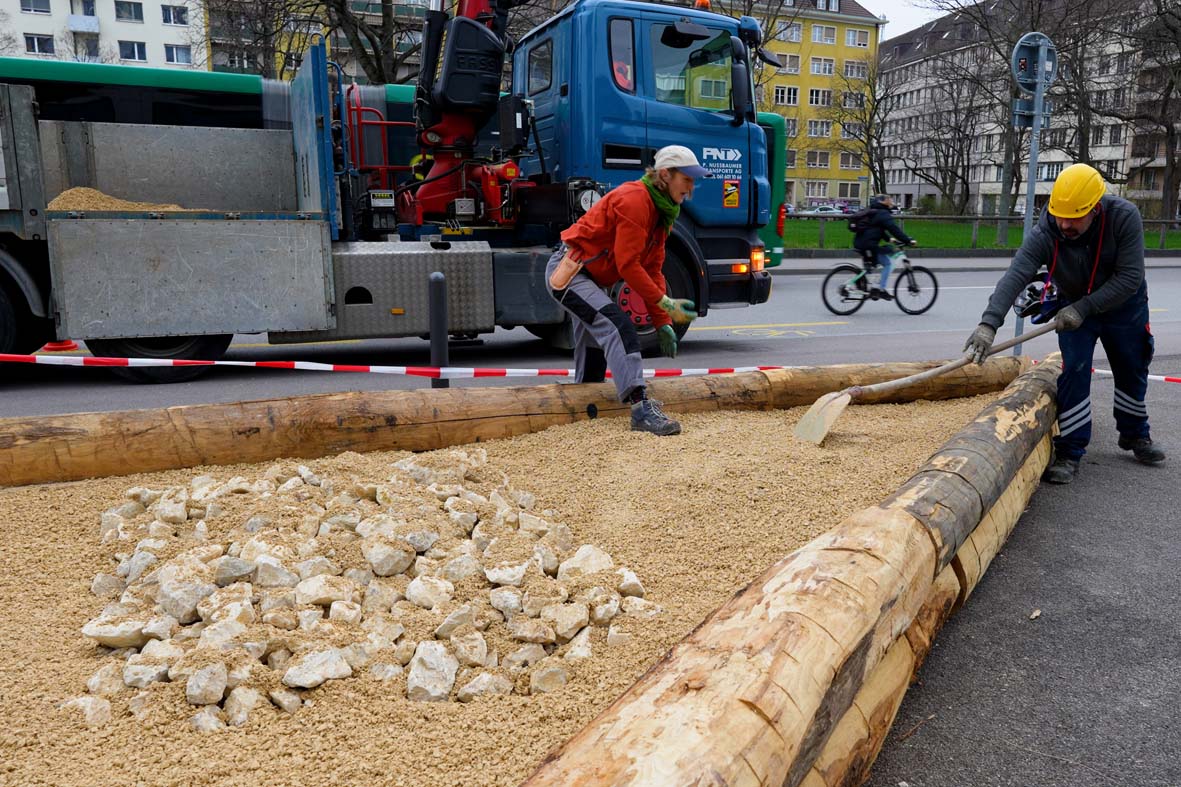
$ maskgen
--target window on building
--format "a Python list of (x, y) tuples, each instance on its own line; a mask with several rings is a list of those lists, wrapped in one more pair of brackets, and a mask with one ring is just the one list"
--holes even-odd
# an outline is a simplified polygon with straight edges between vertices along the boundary
[(850, 199), (855, 200), (861, 198), (861, 184), (858, 182), (843, 182), (838, 184), (838, 198), (843, 199)]
[(820, 198), (827, 197), (828, 191), (828, 181), (806, 181), (805, 186), (805, 192), (807, 197)]
[(841, 169), (861, 169), (862, 165), (860, 157), (857, 154), (849, 152), (842, 152), (840, 155), (840, 161), (839, 165)]
[(809, 105), (814, 106), (823, 106), (827, 107), (832, 106), (832, 91), (825, 89), (816, 89), (814, 88), (809, 90)]
[(846, 30), (846, 46), (866, 48), (869, 46), (869, 30), (851, 28)]
[(844, 64), (844, 77), (852, 79), (865, 79), (868, 75), (868, 65), (866, 61), (846, 60)]
[(788, 148), (786, 151), (785, 160), (785, 167), (789, 169), (794, 169), (797, 165), (797, 150)]
[(162, 5), (163, 24), (184, 26), (188, 25), (188, 10), (185, 6)]
[(121, 39), (118, 43), (121, 60), (134, 61), (147, 62), (146, 43), (137, 41), (123, 41)]
[(797, 106), (799, 102), (799, 87), (777, 85), (774, 89), (774, 104), (782, 106)]
[(785, 137), (788, 139), (792, 139), (798, 135), (798, 120), (795, 118), (785, 118)]
[(1063, 170), (1064, 164), (1060, 162), (1039, 165), (1038, 170), (1038, 179), (1042, 181), (1054, 181)]
[[(716, 112), (729, 110), (730, 80), (732, 51), (729, 42), (729, 32), (722, 32), (707, 40), (684, 40), (671, 25), (653, 25), (651, 36), (651, 57), (647, 59), (652, 65), (657, 100), (666, 103)], [(699, 92), (697, 88), (702, 77), (718, 84), (711, 84), (709, 96)]]
[(96, 0), (82, 0), (80, 8), (81, 12), (81, 15), (91, 17), (96, 16)]
[(1122, 144), (1122, 126), (1114, 125), (1109, 128), (1109, 144), (1115, 145), (1116, 144)]
[(811, 57), (811, 74), (816, 75), (826, 75), (830, 76), (834, 74), (835, 68), (835, 61), (833, 58)]
[(816, 6), (817, 10), (835, 12), (839, 12), (839, 0), (816, 0)]
[(631, 19), (616, 19), (610, 20), (609, 31), (609, 54), (611, 59), (613, 78), (617, 86), (624, 91), (631, 93), (635, 91), (634, 64), (633, 28)]
[(55, 53), (53, 36), (48, 35), (24, 34), (26, 52), (30, 54), (47, 55), (52, 55)]
[(828, 168), (830, 165), (830, 155), (828, 151), (808, 150), (806, 158), (808, 168)]
[(115, 5), (116, 19), (121, 21), (144, 22), (143, 5), (141, 2), (131, 2), (128, 0), (116, 0)]
[(800, 23), (782, 21), (777, 23), (774, 38), (785, 43), (799, 43), (802, 39), (802, 24)]
[(831, 26), (812, 24), (812, 40), (814, 43), (835, 44), (836, 38), (836, 28)]
[(527, 91), (531, 95), (545, 91), (550, 87), (552, 80), (553, 46), (552, 39), (548, 39), (530, 49), (527, 60)]
[(1101, 145), (1103, 143), (1104, 135), (1104, 129), (1100, 126), (1096, 126), (1091, 128), (1090, 143), (1093, 146)]
[(47, 14), (51, 13), (50, 0), (21, 0), (20, 8), (22, 12), (31, 13)]
[(864, 108), (865, 104), (865, 94), (858, 92), (847, 91), (842, 93), (842, 106), (845, 108)]
[(808, 137), (830, 137), (831, 133), (832, 121), (824, 120), (808, 120)]
[(841, 123), (841, 139), (860, 139), (864, 137), (864, 125), (860, 123)]
[(699, 82), (699, 89), (701, 98), (724, 99), (728, 96), (728, 85), (727, 81), (703, 78)]
[(784, 54), (777, 54), (780, 65), (777, 73), (786, 74), (798, 74), (800, 70), (800, 55)]
[(99, 43), (97, 35), (85, 35), (74, 33), (75, 45), (75, 56), (84, 62), (96, 62), (99, 58)]
[(1141, 185), (1143, 190), (1155, 190), (1157, 187), (1157, 170), (1153, 169), (1147, 169), (1141, 172)]
[(165, 44), (165, 60), (169, 63), (191, 65), (192, 63), (191, 47), (187, 45), (179, 45)]
[(252, 53), (235, 51), (226, 54), (226, 64), (232, 71), (253, 72), (257, 70), (257, 66), (255, 57)]

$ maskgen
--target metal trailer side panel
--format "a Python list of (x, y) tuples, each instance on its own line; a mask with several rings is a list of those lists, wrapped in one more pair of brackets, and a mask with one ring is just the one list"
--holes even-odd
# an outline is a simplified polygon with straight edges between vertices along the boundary
[(333, 245), (333, 275), (337, 297), (337, 328), (322, 332), (271, 332), (268, 339), (275, 344), (332, 339), (421, 336), (429, 333), (429, 277), (432, 272), (443, 272), (447, 283), (449, 329), (450, 333), (476, 333), (493, 331), (495, 326), (492, 252), (487, 242), (348, 242)]
[(75, 339), (251, 333), (279, 330), (323, 330), (332, 327), (331, 251), (327, 225), (319, 221), (287, 220), (100, 219), (52, 218), (49, 222), (50, 263), (60, 335)]
[(0, 206), (0, 232), (11, 232), (27, 240), (42, 239), (45, 235), (45, 199), (40, 156), (38, 152), (37, 125), (33, 108), (33, 92), (32, 87), (0, 84), (0, 168), (4, 175), (5, 206)]
[(72, 187), (90, 187), (117, 198), (137, 202), (177, 204), (187, 209), (226, 212), (284, 212), (297, 210), (295, 163), (291, 132), (282, 130), (239, 129), (54, 121), (40, 121), (41, 152), (44, 162), (46, 192), (51, 198)]

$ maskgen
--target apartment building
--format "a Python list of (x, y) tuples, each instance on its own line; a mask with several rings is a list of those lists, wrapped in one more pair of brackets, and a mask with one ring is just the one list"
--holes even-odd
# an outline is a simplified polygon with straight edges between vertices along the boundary
[(100, 62), (182, 69), (204, 68), (206, 53), (203, 12), (200, 6), (187, 0), (21, 0), (0, 0), (0, 17), (11, 32), (9, 50), (0, 54), (92, 62)]
[[(1009, 64), (986, 45), (984, 32), (970, 20), (952, 13), (898, 37), (881, 42), (879, 62), (883, 94), (890, 105), (883, 123), (887, 190), (904, 207), (941, 205), (946, 209), (986, 215), (996, 214), (1001, 202), (1005, 134), (1013, 117), (1004, 91), (991, 90), (985, 83), (1007, 86)], [(1129, 123), (1103, 113), (1105, 108), (1118, 110), (1127, 106), (1133, 92), (1124, 86), (1135, 80), (1136, 58), (1114, 39), (1094, 42), (1081, 62), (1060, 58), (1058, 78), (1046, 99), (1051, 112), (1048, 125), (1042, 130), (1035, 184), (1035, 208), (1047, 202), (1054, 180), (1064, 168), (1084, 157), (1101, 171), (1115, 192), (1125, 194), (1133, 132)], [(1087, 117), (1082, 121), (1065, 97), (1065, 83), (1073, 79), (1073, 69), (1084, 69), (1079, 81), (1089, 86)], [(1015, 159), (1020, 188), (1011, 210), (1024, 213), (1028, 159), (1028, 132), (1021, 152)]]
[(880, 30), (886, 22), (852, 0), (785, 0), (767, 36), (767, 48), (779, 57), (780, 67), (760, 80), (759, 93), (760, 109), (780, 113), (787, 119), (786, 201), (804, 208), (822, 205), (863, 206), (871, 196), (869, 171), (858, 151), (855, 129), (842, 120), (841, 108), (860, 106), (866, 100), (865, 83), (872, 62), (876, 62)]

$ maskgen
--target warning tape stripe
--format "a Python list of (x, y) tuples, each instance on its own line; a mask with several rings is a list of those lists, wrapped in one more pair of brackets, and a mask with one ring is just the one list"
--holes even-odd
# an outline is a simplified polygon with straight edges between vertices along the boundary
[[(1153, 375), (1150, 374), (1146, 376), (1148, 380), (1153, 381), (1175, 383), (1181, 383), (1181, 377)], [(1108, 376), (1114, 376), (1113, 372), (1109, 370), (1094, 368), (1092, 372), (1099, 375)]]
[[(534, 369), (512, 368), (396, 366), (331, 364), (302, 361), (224, 361), (140, 358), (119, 358), (88, 356), (64, 356), (0, 354), (0, 362), (23, 363), (63, 366), (102, 367), (171, 367), (216, 366), (244, 367), (330, 372), (369, 373), (424, 377), (436, 379), (511, 378), (522, 377), (574, 377), (575, 369)], [(788, 367), (763, 366), (669, 369), (644, 369), (644, 377), (653, 378), (728, 374), (779, 369)]]

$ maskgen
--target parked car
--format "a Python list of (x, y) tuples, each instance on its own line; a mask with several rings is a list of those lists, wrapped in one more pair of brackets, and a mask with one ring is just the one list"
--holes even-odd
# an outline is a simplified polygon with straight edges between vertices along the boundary
[(817, 217), (837, 217), (843, 215), (842, 210), (836, 206), (830, 205), (820, 205), (800, 212), (800, 216)]

